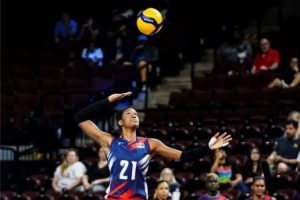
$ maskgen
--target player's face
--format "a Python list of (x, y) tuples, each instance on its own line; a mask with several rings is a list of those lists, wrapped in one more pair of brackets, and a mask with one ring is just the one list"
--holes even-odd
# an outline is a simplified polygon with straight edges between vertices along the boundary
[(214, 192), (218, 191), (219, 187), (218, 179), (214, 177), (210, 177), (210, 179), (209, 177), (206, 183), (206, 186), (209, 191)]
[(122, 126), (129, 128), (138, 128), (139, 126), (139, 118), (137, 113), (135, 109), (131, 108), (126, 109), (123, 113), (122, 118)]
[(163, 182), (159, 184), (156, 190), (157, 195), (158, 199), (162, 200), (166, 200), (168, 197), (169, 191), (169, 187), (168, 183), (164, 182)]
[(70, 151), (69, 153), (68, 151), (67, 158), (66, 159), (69, 164), (72, 164), (76, 162), (78, 158), (77, 157), (76, 153), (74, 151)]
[(265, 187), (265, 181), (263, 180), (256, 180), (253, 185), (252, 187), (253, 191), (253, 193), (257, 196), (263, 196), (265, 192), (266, 188)]
[(297, 130), (298, 129), (294, 129), (296, 128), (291, 124), (287, 124), (289, 125), (286, 125), (286, 130), (287, 136), (291, 138), (295, 137)]
[(253, 149), (251, 152), (250, 156), (252, 161), (258, 161), (260, 159), (260, 155), (258, 150), (257, 149)]

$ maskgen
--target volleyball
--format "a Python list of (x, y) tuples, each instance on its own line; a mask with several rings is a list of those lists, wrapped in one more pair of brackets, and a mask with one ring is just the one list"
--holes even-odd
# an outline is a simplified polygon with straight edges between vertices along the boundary
[(143, 10), (138, 14), (137, 21), (137, 26), (140, 32), (146, 35), (152, 35), (158, 33), (161, 29), (163, 25), (163, 18), (161, 13), (157, 10), (153, 8), (146, 8), (148, 9)]

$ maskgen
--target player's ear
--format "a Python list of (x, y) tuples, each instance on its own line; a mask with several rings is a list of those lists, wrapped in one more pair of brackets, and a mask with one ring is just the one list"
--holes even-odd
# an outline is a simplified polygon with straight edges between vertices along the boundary
[(119, 127), (120, 126), (124, 125), (122, 124), (122, 120), (119, 120), (118, 123)]

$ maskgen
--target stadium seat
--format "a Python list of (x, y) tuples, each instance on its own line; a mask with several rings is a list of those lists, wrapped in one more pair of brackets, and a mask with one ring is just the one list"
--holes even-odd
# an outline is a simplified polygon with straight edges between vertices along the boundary
[(38, 85), (37, 81), (33, 80), (23, 80), (19, 79), (14, 81), (14, 88), (16, 92), (16, 93), (33, 94), (37, 94), (38, 92)]
[(35, 110), (40, 107), (40, 97), (36, 95), (26, 94), (17, 94), (14, 108), (15, 111), (21, 113), (26, 113), (30, 111)]
[(65, 104), (66, 108), (73, 108), (80, 105), (84, 105), (88, 103), (89, 101), (89, 96), (84, 94), (70, 94), (65, 97)]
[(293, 189), (279, 189), (281, 190), (277, 190), (276, 193), (279, 194), (283, 194), (287, 195), (289, 200), (294, 200), (297, 194), (297, 191)]
[(214, 79), (216, 78), (212, 77), (196, 77), (193, 84), (193, 89), (200, 90), (209, 90), (214, 87), (214, 81), (215, 83)]
[(46, 94), (61, 94), (63, 91), (63, 85), (61, 80), (46, 79), (42, 79), (41, 81), (40, 79), (40, 90), (41, 94), (45, 95)]
[(67, 93), (80, 93), (78, 94), (83, 93), (88, 93), (88, 80), (74, 79), (65, 79), (64, 84), (64, 92)]
[(33, 68), (16, 67), (13, 67), (12, 70), (12, 75), (13, 79), (18, 79), (33, 80), (35, 77), (35, 73)]
[(240, 166), (244, 166), (246, 162), (247, 158), (247, 156), (246, 155), (238, 154), (234, 154), (236, 155), (231, 155), (230, 157), (235, 160), (238, 165)]
[(188, 107), (193, 107), (197, 108), (199, 107), (203, 107), (209, 104), (212, 97), (212, 92), (209, 90), (193, 90), (190, 95), (190, 98), (188, 102), (187, 101)]
[(278, 175), (274, 175), (271, 179), (272, 184), (272, 188), (275, 192), (276, 191), (280, 189), (288, 189), (292, 188), (293, 178), (291, 176), (284, 174), (285, 175), (276, 174)]
[(94, 79), (90, 79), (89, 88), (89, 92), (93, 94), (100, 94), (104, 92), (109, 92), (113, 90), (113, 81), (112, 79), (96, 78), (92, 78)]
[(86, 71), (84, 67), (68, 67), (64, 69), (64, 74), (63, 72), (64, 78), (69, 79), (86, 79), (87, 77)]
[(257, 88), (261, 86), (261, 76), (258, 74), (246, 74), (248, 75), (244, 75), (236, 76), (236, 84), (238, 87), (251, 88)]
[(242, 193), (238, 190), (228, 189), (229, 190), (222, 191), (222, 194), (230, 199), (234, 200), (238, 200), (240, 198), (241, 194)]
[(50, 80), (61, 80), (62, 78), (62, 73), (60, 69), (55, 67), (53, 67), (41, 66), (39, 69), (39, 78), (43, 80), (45, 79)]
[(169, 104), (168, 104), (170, 108), (181, 108), (186, 107), (187, 103), (189, 99), (189, 92), (172, 92), (170, 95), (170, 97)]
[(104, 78), (102, 79), (112, 79), (113, 75), (113, 71), (111, 67), (107, 67), (105, 66), (103, 67), (90, 67), (88, 70), (88, 76), (91, 78), (100, 79)]
[(28, 200), (36, 200), (34, 199), (38, 196), (38, 192), (34, 191), (26, 191), (22, 193), (22, 196), (26, 197)]

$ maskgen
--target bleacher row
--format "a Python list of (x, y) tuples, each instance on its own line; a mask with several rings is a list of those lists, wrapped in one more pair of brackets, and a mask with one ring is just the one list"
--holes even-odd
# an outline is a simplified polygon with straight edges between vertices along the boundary
[(115, 91), (132, 90), (132, 81), (136, 80), (136, 70), (134, 66), (113, 66), (100, 68), (83, 66), (79, 67), (68, 67), (64, 69), (61, 69), (55, 66), (42, 66), (36, 69), (27, 67), (15, 67), (10, 70), (5, 78), (1, 83), (2, 90), (1, 94), (2, 106), (2, 115), (19, 115), (26, 114), (33, 110), (37, 112), (41, 116), (47, 117), (53, 114), (56, 115), (62, 115), (65, 109), (71, 109), (81, 103), (87, 103), (94, 97), (102, 97), (107, 93), (111, 93)]

